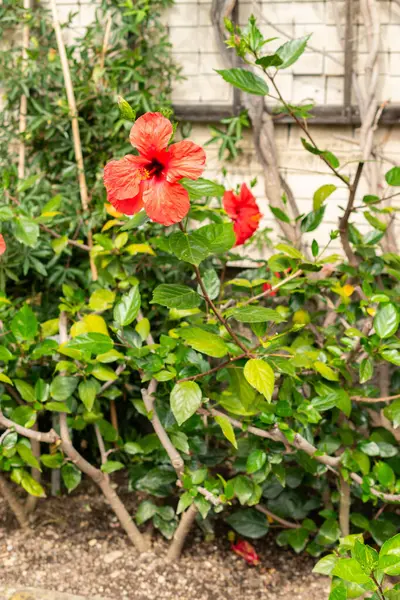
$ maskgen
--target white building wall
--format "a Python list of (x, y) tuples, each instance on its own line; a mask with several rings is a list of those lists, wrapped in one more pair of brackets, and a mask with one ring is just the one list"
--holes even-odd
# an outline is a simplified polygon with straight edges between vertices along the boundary
[[(294, 102), (312, 100), (317, 104), (341, 105), (343, 101), (344, 57), (334, 18), (331, 0), (260, 0), (256, 1), (240, 0), (239, 21), (243, 26), (251, 14), (255, 14), (265, 37), (279, 36), (279, 40), (271, 43), (271, 50), (290, 38), (312, 34), (309, 48), (295, 65), (279, 74), (277, 82), (286, 100)], [(178, 105), (232, 104), (232, 88), (213, 70), (227, 67), (222, 62), (211, 25), (210, 15), (211, 3), (206, 0), (176, 0), (176, 4), (165, 15), (176, 60), (182, 65), (185, 81), (177, 83), (173, 92), (173, 102)], [(296, 126), (276, 125), (275, 132), (282, 172), (293, 191), (301, 212), (310, 212), (313, 193), (321, 185), (338, 182), (318, 157), (307, 153), (300, 143), (300, 133)], [(382, 45), (379, 55), (381, 70), (379, 90), (381, 100), (400, 104), (400, 5), (394, 0), (379, 0), (382, 35)], [(247, 132), (242, 146), (243, 152), (237, 161), (227, 164), (228, 174), (224, 183), (230, 187), (259, 176), (254, 191), (264, 216), (262, 224), (274, 230), (273, 239), (279, 237), (279, 229), (269, 210), (265, 194), (261, 168), (253, 151), (250, 132)], [(310, 120), (309, 127), (319, 148), (328, 148), (337, 156), (344, 167), (342, 173), (350, 175), (353, 171), (360, 154), (357, 142), (357, 130), (349, 126), (314, 126)], [(60, 20), (66, 20), (71, 11), (75, 11), (69, 35), (79, 35), (95, 16), (96, 2), (89, 0), (57, 0)], [(344, 184), (328, 199), (324, 223), (314, 232), (308, 235), (310, 241), (315, 237), (321, 245), (325, 244), (331, 230), (337, 228), (341, 209), (346, 204), (347, 194)], [(400, 162), (400, 123), (399, 126), (380, 128), (378, 135), (381, 142), (380, 151), (383, 157), (382, 173)], [(357, 16), (354, 44), (357, 56), (356, 70), (362, 75), (367, 53), (363, 28)], [(218, 160), (216, 146), (207, 146), (207, 177), (222, 180), (221, 164)], [(211, 138), (208, 126), (195, 124), (190, 138), (201, 144)], [(368, 231), (370, 227), (360, 212), (355, 219), (361, 231)], [(364, 194), (370, 193), (365, 182), (361, 181), (358, 204)], [(340, 0), (337, 5), (341, 14), (344, 10), (344, 1)], [(333, 251), (341, 250), (337, 240), (331, 247)], [(400, 200), (393, 198), (393, 205), (400, 209)]]

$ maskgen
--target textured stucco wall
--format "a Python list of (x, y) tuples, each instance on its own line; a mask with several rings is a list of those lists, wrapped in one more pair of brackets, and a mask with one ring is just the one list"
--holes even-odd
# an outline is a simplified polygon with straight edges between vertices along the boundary
[[(298, 37), (312, 33), (311, 47), (294, 66), (279, 75), (278, 82), (286, 99), (296, 102), (312, 99), (318, 104), (341, 104), (343, 96), (343, 54), (334, 19), (331, 0), (290, 0), (249, 2), (240, 0), (239, 23), (244, 24), (251, 13), (255, 14), (265, 35), (269, 37), (279, 35), (280, 40), (272, 43), (272, 48), (287, 40), (285, 33), (290, 37)], [(229, 104), (232, 100), (232, 91), (213, 70), (224, 66), (219, 55), (210, 22), (210, 2), (203, 0), (176, 0), (176, 4), (165, 14), (176, 59), (182, 66), (187, 80), (176, 85), (172, 100), (177, 104)], [(318, 158), (304, 151), (301, 145), (299, 132), (295, 126), (278, 125), (276, 129), (276, 139), (282, 171), (293, 190), (301, 212), (311, 211), (313, 193), (321, 184), (338, 182)], [(382, 47), (379, 55), (381, 75), (379, 88), (382, 100), (400, 101), (400, 6), (396, 1), (380, 0), (379, 4), (382, 33)], [(245, 136), (242, 155), (238, 161), (227, 165), (229, 173), (225, 183), (232, 186), (259, 176), (255, 191), (264, 217), (263, 224), (274, 229), (273, 238), (280, 234), (269, 210), (264, 191), (262, 172), (253, 151), (250, 132)], [(348, 127), (309, 125), (319, 147), (328, 148), (337, 155), (342, 165), (344, 175), (353, 172), (359, 153), (356, 128)], [(80, 34), (85, 26), (94, 18), (97, 3), (89, 0), (57, 0), (61, 20), (66, 19), (69, 12), (76, 11), (69, 36)], [(336, 227), (340, 213), (339, 207), (346, 204), (346, 191), (343, 185), (328, 200), (325, 222), (317, 231), (309, 235), (310, 240), (314, 237), (322, 244), (327, 241), (330, 230)], [(381, 142), (380, 150), (383, 154), (382, 173), (392, 166), (390, 160), (400, 164), (400, 127), (381, 128), (378, 135)], [(366, 58), (365, 32), (356, 17), (354, 43), (358, 51), (356, 68), (362, 74)], [(221, 178), (221, 165), (218, 160), (216, 147), (208, 146), (207, 176)], [(190, 137), (200, 144), (210, 138), (208, 126), (195, 124)], [(371, 228), (360, 214), (356, 219), (362, 232)], [(369, 190), (363, 180), (359, 190), (359, 198)], [(344, 0), (337, 3), (340, 14), (344, 12)], [(339, 251), (339, 244), (334, 242), (331, 249)], [(400, 201), (395, 198), (393, 204), (400, 208)], [(272, 27), (271, 22), (279, 28), (279, 33)]]

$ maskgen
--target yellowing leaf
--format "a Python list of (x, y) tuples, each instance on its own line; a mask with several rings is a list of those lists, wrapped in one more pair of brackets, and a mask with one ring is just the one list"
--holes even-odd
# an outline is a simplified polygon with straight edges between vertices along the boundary
[(106, 222), (101, 231), (103, 232), (108, 230), (117, 225), (120, 225), (124, 222), (117, 220), (119, 219), (114, 219)]
[(42, 337), (46, 338), (57, 334), (59, 330), (59, 319), (53, 319), (45, 321), (41, 325), (41, 330)]
[(155, 253), (149, 244), (143, 243), (139, 244), (131, 244), (126, 247), (125, 250), (127, 252), (131, 255), (134, 255), (139, 253), (143, 253), (153, 255), (155, 255)]
[(377, 312), (375, 308), (371, 307), (370, 307), (368, 308), (367, 309), (367, 313), (371, 316), (375, 316), (376, 312)]
[(236, 449), (238, 448), (234, 430), (230, 422), (227, 417), (216, 415), (215, 420), (221, 428), (224, 435), (228, 440)]
[(44, 212), (40, 215), (43, 217), (53, 217), (63, 213), (56, 211), (46, 211), (48, 212)]
[(272, 398), (272, 394), (274, 389), (274, 382), (275, 380), (273, 371), (269, 364), (262, 359), (251, 359), (246, 362), (243, 373), (248, 383), (266, 398), (270, 402)]
[(123, 214), (117, 211), (111, 204), (107, 203), (105, 203), (104, 206), (106, 211), (109, 215), (114, 217), (116, 218), (120, 218), (124, 215)]
[(310, 323), (311, 319), (309, 314), (306, 310), (302, 309), (298, 309), (293, 315), (293, 323), (304, 325)]
[(13, 385), (12, 381), (8, 376), (3, 373), (0, 373), (0, 381)]
[(71, 337), (76, 337), (85, 333), (100, 333), (104, 334), (108, 336), (109, 334), (105, 320), (101, 316), (97, 315), (86, 315), (82, 320), (75, 323), (71, 328), (70, 333)]
[(314, 366), (315, 370), (319, 373), (326, 379), (330, 381), (336, 381), (340, 380), (338, 375), (334, 370), (324, 363), (320, 361), (315, 361)]
[(345, 296), (350, 297), (354, 292), (354, 288), (352, 285), (348, 284), (345, 284), (342, 289)]

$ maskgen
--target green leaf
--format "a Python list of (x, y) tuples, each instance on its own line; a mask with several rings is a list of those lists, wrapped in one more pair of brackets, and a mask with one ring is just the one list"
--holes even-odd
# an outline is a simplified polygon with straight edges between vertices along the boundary
[(216, 415), (215, 420), (220, 427), (224, 435), (228, 440), (236, 449), (238, 448), (234, 430), (230, 422), (227, 417), (220, 415)]
[(205, 245), (206, 245), (210, 254), (215, 254), (224, 253), (231, 249), (235, 245), (236, 237), (234, 232), (233, 223), (223, 223), (221, 224), (212, 224), (204, 226), (198, 229), (191, 234), (194, 239), (198, 240)]
[(326, 184), (317, 189), (313, 197), (313, 210), (316, 211), (320, 209), (325, 200), (337, 189), (337, 186), (330, 184)]
[(282, 252), (292, 258), (297, 259), (304, 260), (305, 258), (303, 254), (300, 251), (293, 247), (287, 244), (281, 243), (275, 246), (276, 249)]
[(395, 166), (391, 169), (385, 174), (385, 179), (388, 184), (388, 185), (395, 186), (400, 186), (400, 167)]
[(32, 427), (36, 421), (36, 411), (29, 406), (18, 406), (12, 411), (11, 416), (11, 420), (16, 422), (18, 424), (28, 428)]
[(194, 414), (201, 405), (202, 399), (202, 393), (200, 387), (195, 382), (189, 381), (176, 384), (173, 389), (170, 396), (171, 409), (178, 424), (181, 425)]
[(52, 398), (57, 401), (62, 401), (66, 400), (70, 398), (74, 392), (77, 386), (79, 381), (76, 377), (66, 376), (59, 375), (53, 379), (50, 388), (50, 394)]
[(253, 492), (254, 487), (252, 481), (247, 477), (243, 475), (237, 475), (232, 481), (234, 487), (234, 491), (237, 498), (238, 498), (241, 505), (245, 505), (252, 498)]
[(71, 339), (66, 345), (67, 348), (74, 349), (96, 355), (103, 354), (109, 351), (113, 348), (113, 342), (110, 337), (104, 334), (95, 332), (90, 332), (79, 335)]
[(272, 67), (278, 67), (283, 64), (283, 59), (276, 53), (277, 54), (267, 55), (262, 57), (256, 60), (256, 64), (261, 66), (265, 69)]
[(379, 231), (384, 232), (385, 232), (387, 228), (387, 224), (383, 221), (379, 220), (378, 218), (368, 211), (364, 211), (363, 215), (370, 225)]
[(337, 562), (332, 572), (332, 575), (339, 577), (347, 581), (360, 584), (364, 584), (370, 581), (369, 576), (365, 574), (361, 566), (356, 559), (352, 558), (340, 558)]
[(46, 410), (57, 412), (60, 412), (71, 413), (71, 411), (67, 405), (63, 402), (59, 401), (51, 401), (46, 403)]
[(377, 478), (380, 484), (385, 487), (390, 488), (394, 485), (396, 481), (396, 477), (394, 472), (392, 468), (385, 462), (379, 461), (375, 465), (373, 470), (374, 474)]
[(266, 453), (262, 450), (258, 449), (251, 452), (247, 459), (246, 465), (246, 469), (247, 473), (251, 474), (256, 472), (260, 470), (264, 465), (267, 459)]
[(273, 215), (279, 220), (288, 223), (292, 222), (291, 221), (288, 215), (282, 210), (280, 208), (269, 205), (269, 208)]
[(324, 378), (330, 381), (338, 381), (339, 377), (337, 373), (327, 365), (324, 363), (320, 361), (316, 361), (313, 365), (316, 371), (321, 374)]
[(72, 463), (68, 462), (61, 467), (61, 473), (62, 479), (69, 493), (77, 487), (81, 481), (82, 475), (81, 471)]
[(98, 379), (98, 380), (106, 382), (107, 381), (114, 381), (119, 378), (118, 377), (114, 371), (110, 368), (103, 365), (96, 365), (92, 371), (92, 375)]
[(303, 37), (289, 41), (279, 47), (276, 53), (282, 61), (281, 65), (277, 66), (278, 69), (285, 69), (289, 67), (296, 62), (305, 50), (308, 41), (311, 36), (312, 35), (308, 35)]
[(328, 554), (318, 561), (314, 567), (312, 572), (330, 576), (339, 558), (334, 554)]
[(0, 345), (0, 361), (7, 362), (13, 359), (14, 357), (12, 353), (4, 346)]
[(332, 167), (336, 169), (340, 166), (340, 162), (334, 154), (329, 151), (325, 150), (321, 150), (317, 148), (308, 142), (305, 138), (300, 138), (304, 148), (311, 153), (315, 155), (322, 156)]
[(30, 219), (26, 217), (21, 217), (15, 222), (14, 229), (14, 233), (17, 240), (23, 244), (27, 246), (32, 247), (36, 246), (39, 234), (39, 227), (37, 223)]
[(153, 297), (151, 303), (156, 303), (169, 308), (186, 309), (190, 309), (198, 307), (202, 299), (193, 289), (185, 285), (160, 284), (162, 285), (157, 286), (153, 292)]
[(193, 180), (185, 178), (178, 181), (188, 192), (190, 196), (193, 200), (199, 199), (205, 197), (222, 197), (225, 191), (224, 186), (208, 179), (200, 178)]
[(280, 323), (285, 321), (286, 319), (279, 314), (276, 310), (259, 306), (249, 306), (247, 307), (242, 307), (234, 310), (229, 316), (234, 318), (238, 321), (244, 323), (262, 323), (269, 322)]
[(40, 459), (43, 464), (48, 468), (57, 469), (61, 467), (63, 463), (64, 459), (63, 455), (59, 452), (55, 453), (57, 454), (41, 454)]
[(325, 212), (325, 206), (324, 206), (315, 211), (309, 213), (302, 219), (300, 228), (303, 233), (307, 232), (311, 232), (317, 229), (321, 223), (323, 219)]
[(30, 307), (26, 303), (13, 317), (10, 327), (13, 334), (18, 341), (29, 341), (34, 339), (38, 332), (38, 323), (35, 315)]
[(103, 464), (101, 466), (101, 471), (109, 474), (122, 469), (124, 468), (124, 464), (118, 461), (112, 461), (108, 460)]
[(123, 295), (119, 303), (114, 307), (113, 318), (119, 327), (124, 327), (130, 325), (137, 316), (139, 312), (141, 304), (141, 299), (138, 286), (133, 286), (128, 293)]
[(348, 596), (347, 593), (347, 589), (344, 583), (342, 581), (341, 583), (332, 589), (329, 596), (328, 600), (347, 600)]
[(30, 403), (36, 401), (36, 398), (33, 386), (27, 382), (19, 379), (15, 379), (14, 384), (23, 400)]
[(391, 303), (385, 303), (387, 304), (380, 305), (378, 309), (374, 318), (374, 328), (376, 333), (381, 339), (385, 339), (390, 337), (396, 333), (398, 329), (400, 321), (399, 313), (395, 305)]
[(94, 404), (95, 399), (100, 387), (98, 383), (93, 379), (89, 379), (85, 381), (82, 381), (79, 385), (78, 390), (79, 396), (87, 411), (91, 412)]
[[(202, 275), (203, 284), (206, 289), (208, 295), (211, 300), (218, 298), (220, 291), (220, 280), (215, 270), (211, 268), (205, 271)], [(197, 286), (197, 291), (199, 295), (202, 295), (202, 291), (200, 285)]]
[(29, 441), (27, 446), (24, 442), (25, 441), (21, 441), (16, 445), (16, 449), (19, 455), (24, 461), (28, 465), (41, 471), (40, 465), (36, 457), (33, 455), (31, 447)]
[(13, 480), (24, 488), (27, 493), (33, 496), (38, 497), (47, 497), (44, 490), (40, 483), (35, 480), (30, 473), (22, 469), (14, 469), (11, 476)]
[(0, 222), (3, 221), (8, 221), (12, 219), (13, 219), (14, 215), (12, 208), (10, 206), (2, 205), (4, 206), (0, 206)]
[(362, 384), (368, 381), (372, 378), (373, 374), (373, 363), (371, 359), (369, 358), (364, 358), (361, 362), (359, 368), (359, 374), (360, 384)]
[(194, 236), (195, 232), (190, 234), (181, 232), (176, 232), (168, 237), (171, 252), (179, 259), (194, 265), (197, 266), (208, 256), (209, 252), (208, 246), (201, 238), (201, 236)]
[(185, 510), (192, 504), (194, 499), (191, 493), (189, 492), (184, 492), (180, 498), (178, 504), (176, 512), (177, 515), (181, 514), (184, 510)]
[(215, 334), (206, 331), (198, 327), (189, 327), (185, 328), (182, 328), (179, 332), (180, 337), (184, 339), (191, 347), (198, 351), (213, 357), (218, 358), (225, 356), (228, 352), (228, 348), (223, 339)]
[(250, 508), (249, 509), (239, 510), (233, 513), (226, 518), (226, 522), (239, 534), (249, 538), (256, 539), (263, 537), (269, 530), (269, 523), (265, 516), (254, 509)]
[(131, 122), (134, 122), (136, 118), (136, 111), (132, 109), (130, 105), (127, 100), (125, 100), (122, 96), (118, 96), (118, 105), (121, 116), (124, 119)]
[(256, 95), (264, 96), (269, 93), (269, 89), (265, 81), (260, 77), (245, 69), (237, 68), (231, 68), (233, 69), (221, 70), (216, 70), (223, 78), (224, 80), (245, 92)]
[(381, 356), (387, 361), (398, 366), (400, 366), (400, 354), (399, 350), (393, 349), (384, 349), (382, 350), (381, 351)]
[(17, 188), (17, 192), (20, 193), (25, 191), (32, 187), (40, 178), (40, 174), (36, 174), (29, 176), (29, 177), (18, 182)]
[(153, 517), (157, 512), (158, 507), (154, 504), (148, 500), (144, 500), (139, 504), (135, 517), (135, 519), (138, 525), (141, 525)]
[(274, 388), (274, 373), (271, 367), (263, 359), (251, 359), (246, 362), (244, 369), (244, 374), (246, 379), (250, 384), (253, 387), (266, 398), (269, 402), (271, 401)]
[(378, 563), (379, 556), (377, 551), (371, 547), (360, 542), (360, 540), (356, 540), (354, 546), (352, 550), (352, 557), (356, 559), (357, 561), (365, 571), (370, 572), (375, 569)]

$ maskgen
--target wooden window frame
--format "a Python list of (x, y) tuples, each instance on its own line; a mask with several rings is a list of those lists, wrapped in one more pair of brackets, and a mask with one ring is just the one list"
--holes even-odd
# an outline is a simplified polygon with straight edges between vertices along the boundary
[[(358, 107), (352, 105), (352, 87), (354, 56), (353, 36), (354, 10), (354, 0), (346, 0), (346, 14), (344, 42), (344, 82), (343, 105), (323, 105), (315, 106), (310, 112), (313, 116), (311, 123), (317, 125), (340, 125), (361, 126), (361, 121)], [(181, 120), (206, 123), (214, 123), (220, 121), (221, 119), (238, 115), (243, 108), (241, 101), (241, 95), (239, 89), (233, 88), (233, 100), (230, 105), (226, 104), (173, 105), (177, 118)], [(393, 104), (384, 108), (379, 122), (384, 125), (400, 125), (400, 104)], [(290, 115), (277, 115), (274, 121), (277, 125), (281, 124), (286, 125), (294, 122)], [(237, 0), (232, 15), (233, 22), (238, 23), (238, 5), (240, 0)]]

